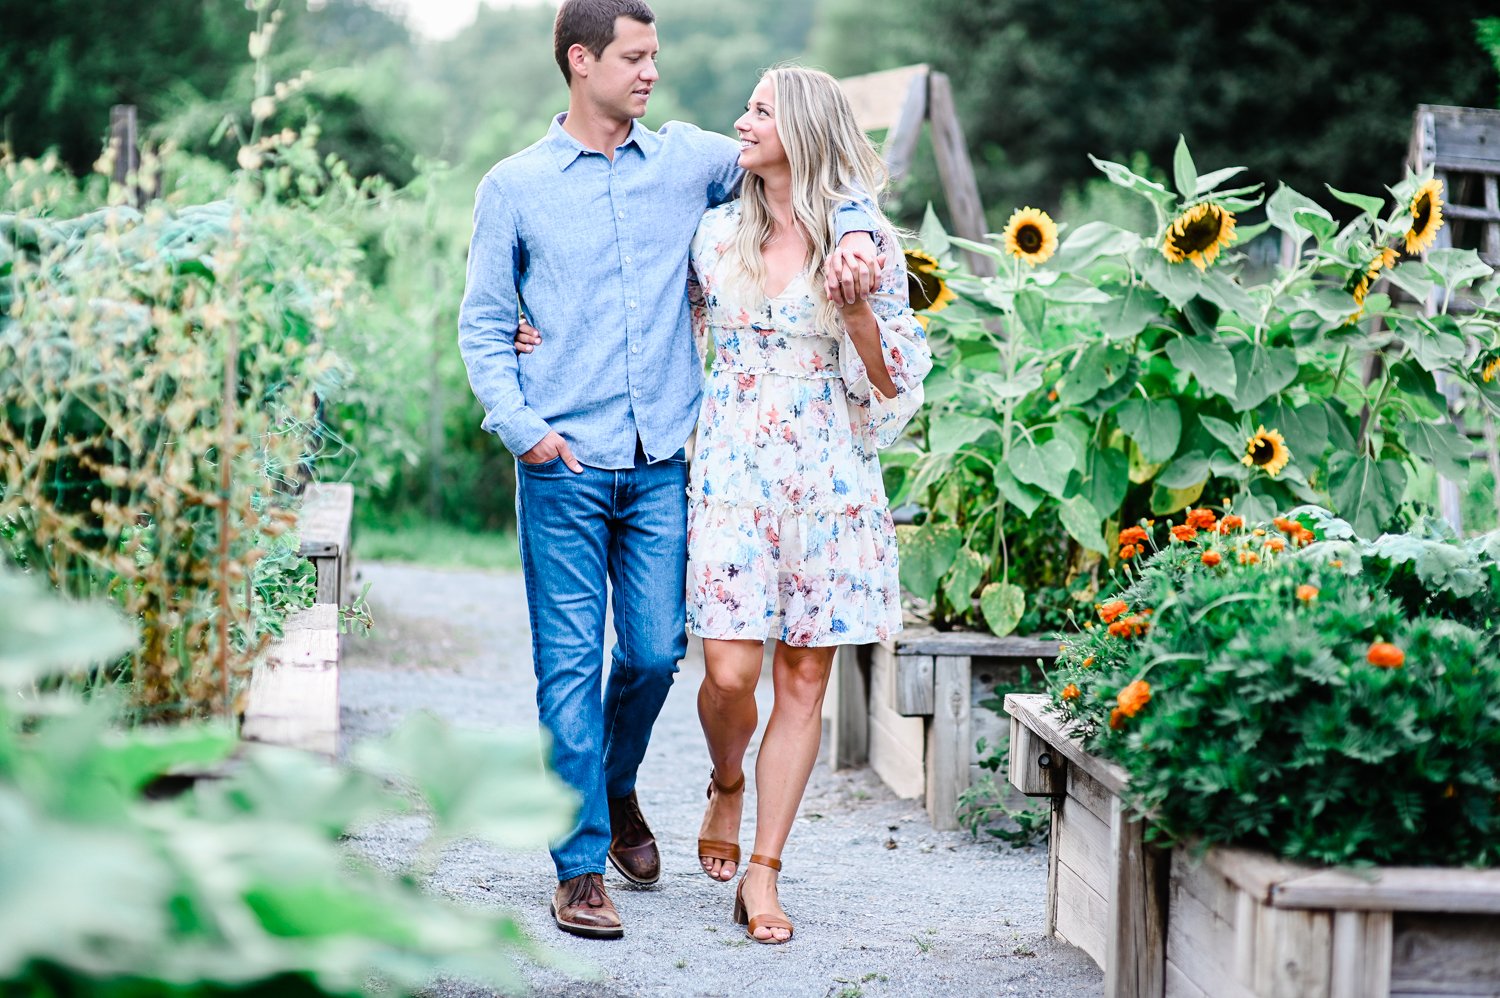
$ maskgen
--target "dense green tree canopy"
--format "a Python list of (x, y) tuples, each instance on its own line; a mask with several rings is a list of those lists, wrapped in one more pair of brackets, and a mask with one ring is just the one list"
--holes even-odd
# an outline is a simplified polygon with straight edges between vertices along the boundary
[(1056, 206), (1064, 190), (1096, 175), (1086, 154), (1124, 161), (1143, 150), (1156, 165), (1167, 165), (1179, 133), (1184, 134), (1203, 168), (1244, 164), (1258, 180), (1282, 180), (1316, 197), (1327, 182), (1343, 189), (1374, 191), (1398, 179), (1415, 104), (1494, 105), (1496, 70), (1475, 41), (1475, 19), (1494, 10), (1493, 0), (1455, 0), (1439, 5), (1395, 4), (1358, 0), (1332, 7), (1292, 0), (1237, 4), (1158, 0), (912, 0), (871, 12), (865, 0), (822, 0), (813, 57), (841, 75), (925, 60), (951, 76), (992, 222), (1020, 203)]

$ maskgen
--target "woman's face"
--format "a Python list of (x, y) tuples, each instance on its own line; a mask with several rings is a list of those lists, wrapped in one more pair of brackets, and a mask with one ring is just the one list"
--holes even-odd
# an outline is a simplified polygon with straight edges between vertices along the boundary
[(776, 112), (774, 88), (770, 79), (762, 78), (753, 91), (744, 114), (736, 121), (734, 126), (740, 140), (739, 166), (748, 172), (760, 175), (788, 167), (788, 160), (776, 126)]

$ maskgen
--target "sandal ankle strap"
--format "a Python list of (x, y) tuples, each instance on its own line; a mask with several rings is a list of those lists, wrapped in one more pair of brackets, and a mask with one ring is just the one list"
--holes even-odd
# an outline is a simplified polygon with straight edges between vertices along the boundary
[[(745, 782), (745, 775), (743, 769), (740, 778), (731, 785), (727, 785), (720, 783), (715, 770), (711, 770), (710, 778), (712, 790), (716, 790), (723, 794), (734, 794), (739, 792), (744, 788)], [(712, 797), (711, 791), (707, 796)]]
[(749, 859), (749, 862), (769, 867), (775, 871), (780, 872), (782, 868), (782, 864), (779, 858), (758, 854), (752, 854)]

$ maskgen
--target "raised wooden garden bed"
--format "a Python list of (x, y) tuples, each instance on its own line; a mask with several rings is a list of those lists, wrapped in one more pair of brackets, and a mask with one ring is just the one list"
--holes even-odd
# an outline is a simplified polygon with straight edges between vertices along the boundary
[(319, 603), (288, 618), (283, 638), (272, 644), (254, 666), (240, 733), (245, 740), (293, 747), (333, 757), (337, 754), (339, 730), (338, 693), (339, 636), (338, 606)]
[(329, 484), (315, 483), (307, 487), (298, 517), (298, 529), (300, 536), (300, 554), (312, 563), (317, 573), (318, 603), (345, 605), (352, 601), (352, 565), (351, 544), (353, 485), (339, 483)]
[(1010, 780), (1024, 794), (1053, 799), (1046, 918), (1049, 933), (1085, 951), (1105, 971), (1105, 995), (1113, 998), (1369, 998), (1388, 996), (1500, 996), (1500, 870), (1386, 867), (1342, 870), (1287, 863), (1262, 852), (1227, 848), (1159, 850), (1143, 843), (1143, 825), (1120, 801), (1127, 775), (1117, 766), (1087, 752), (1045, 708), (1047, 696), (1011, 694), (1004, 698), (1011, 725)]
[(942, 632), (919, 627), (905, 631), (893, 641), (875, 645), (844, 647), (839, 654), (829, 692), (831, 724), (830, 758), (835, 769), (869, 764), (888, 786), (902, 797), (923, 798), (935, 829), (955, 829), (957, 797), (978, 778), (980, 756), (975, 747), (981, 736), (991, 748), (1010, 738), (1007, 718), (979, 704), (991, 698), (997, 683), (1017, 681), (1022, 667), (1041, 659), (1050, 664), (1058, 652), (1054, 642), (1022, 637), (1001, 638), (975, 632)]

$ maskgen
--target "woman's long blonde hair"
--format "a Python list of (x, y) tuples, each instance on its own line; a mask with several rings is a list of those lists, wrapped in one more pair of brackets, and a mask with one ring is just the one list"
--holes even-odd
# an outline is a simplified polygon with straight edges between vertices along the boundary
[[(834, 210), (840, 203), (867, 196), (877, 224), (886, 237), (886, 253), (895, 252), (896, 232), (878, 209), (878, 200), (889, 180), (889, 173), (874, 146), (857, 124), (851, 106), (836, 80), (825, 72), (794, 66), (778, 66), (767, 71), (762, 78), (770, 80), (775, 94), (775, 125), (790, 164), (793, 211), (811, 242), (807, 268), (813, 299), (817, 303), (816, 326), (821, 330), (837, 329), (838, 310), (825, 296), (822, 285), (823, 264), (835, 247)], [(748, 173), (743, 180), (737, 231), (730, 253), (755, 296), (761, 294), (766, 270), (761, 251), (773, 232), (773, 218), (760, 177)]]

